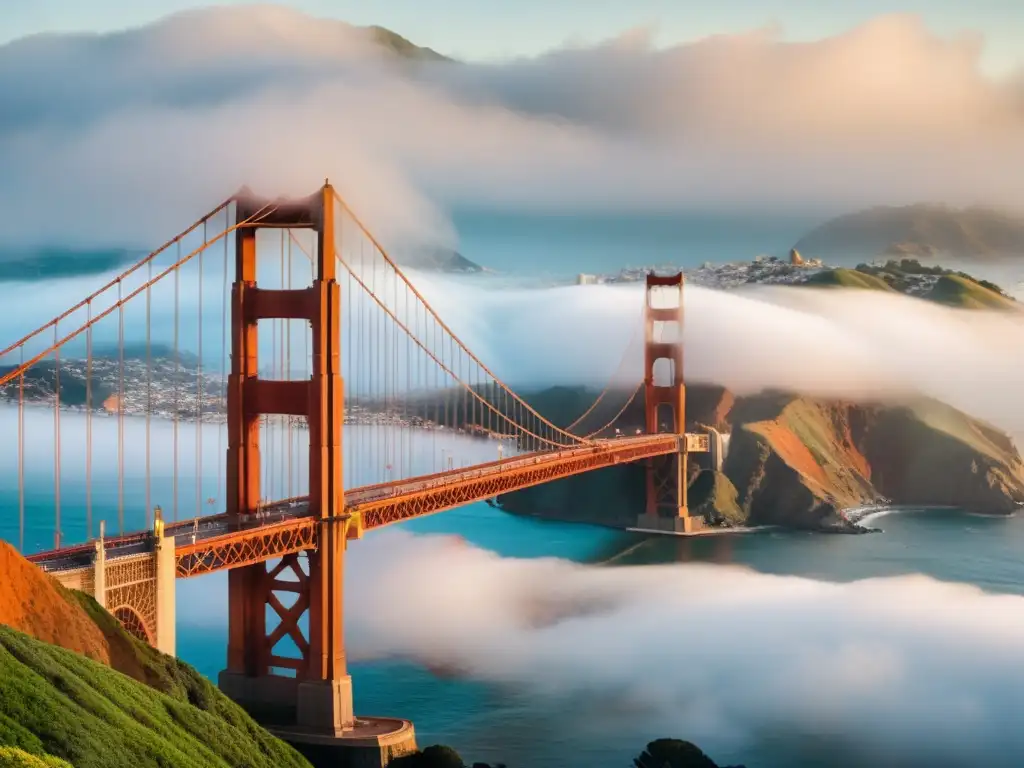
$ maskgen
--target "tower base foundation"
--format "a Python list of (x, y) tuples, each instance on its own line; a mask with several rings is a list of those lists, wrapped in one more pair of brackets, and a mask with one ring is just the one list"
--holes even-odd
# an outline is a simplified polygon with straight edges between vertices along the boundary
[(293, 746), (316, 768), (384, 768), (392, 759), (417, 750), (413, 723), (402, 719), (377, 717), (352, 717), (351, 677), (336, 681), (300, 681), (294, 678), (275, 675), (252, 677), (224, 670), (218, 680), (221, 691), (247, 711), (254, 719), (274, 735)]
[(302, 754), (314, 768), (383, 768), (396, 758), (417, 750), (414, 727), (411, 722), (399, 719), (370, 717), (356, 719), (352, 728), (333, 736), (317, 734), (296, 728), (269, 728), (271, 733), (289, 744)]
[(688, 533), (697, 533), (705, 530), (705, 521), (703, 516), (691, 516), (687, 515), (666, 517), (645, 514), (638, 516), (636, 525), (637, 529), (683, 534)]

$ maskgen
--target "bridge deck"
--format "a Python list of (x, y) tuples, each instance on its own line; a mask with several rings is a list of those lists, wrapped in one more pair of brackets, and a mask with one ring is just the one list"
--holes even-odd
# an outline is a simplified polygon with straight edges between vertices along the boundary
[[(532, 486), (596, 469), (679, 452), (679, 435), (661, 434), (598, 441), (592, 446), (528, 454), (461, 469), (353, 489), (345, 493), (345, 518), (352, 522), (352, 535)], [(179, 579), (260, 562), (317, 547), (318, 521), (310, 516), (305, 497), (278, 502), (257, 513), (237, 516), (221, 514), (166, 525), (165, 535), (174, 538)], [(29, 559), (50, 571), (85, 567), (91, 562), (96, 543), (35, 554)], [(147, 551), (153, 546), (150, 531), (105, 540), (106, 557), (120, 557)]]

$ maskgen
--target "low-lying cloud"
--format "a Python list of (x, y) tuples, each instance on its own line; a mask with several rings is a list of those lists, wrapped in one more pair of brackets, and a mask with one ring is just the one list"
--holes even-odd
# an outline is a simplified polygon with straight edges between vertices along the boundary
[(549, 559), (521, 560), (506, 558), (445, 538), (382, 532), (352, 548), (346, 601), (348, 648), (352, 659), (410, 658), (464, 677), (509, 686), (527, 693), (532, 706), (544, 712), (580, 713), (574, 728), (595, 727), (592, 718), (621, 734), (673, 734), (692, 739), (710, 752), (750, 755), (771, 745), (780, 765), (794, 764), (816, 749), (836, 766), (1015, 766), (1024, 752), (1024, 735), (1015, 724), (1023, 677), (1017, 657), (1024, 638), (1024, 600), (913, 576), (837, 584), (759, 574), (739, 568), (692, 564), (639, 567), (598, 568)]
[[(920, 299), (874, 291), (761, 286), (739, 291), (721, 291), (687, 285), (684, 296), (685, 377), (688, 383), (718, 384), (744, 395), (770, 388), (854, 401), (897, 400), (918, 394), (932, 396), (1018, 435), (1024, 435), (1024, 418), (1017, 400), (1024, 384), (1024, 358), (1018, 349), (1024, 334), (1024, 313), (955, 310)], [(443, 277), (423, 274), (415, 278), (428, 299), (469, 347), (486, 361), (493, 361), (497, 373), (516, 385), (587, 384), (603, 387), (611, 378), (628, 389), (642, 379), (642, 350), (636, 332), (641, 325), (642, 285), (566, 287), (536, 290), (497, 290), (453, 284)], [(619, 368), (624, 352), (630, 358)]]
[(457, 63), (415, 66), (390, 59), (359, 30), (278, 7), (207, 9), (175, 16), (142, 29), (96, 36), (54, 35), (29, 38), (0, 47), (0, 167), (0, 203), (6, 213), (3, 236), (8, 242), (83, 240), (151, 243), (162, 239), (244, 183), (272, 195), (305, 193), (329, 175), (389, 243), (453, 243), (455, 237), (443, 211), (458, 204), (513, 206), (549, 210), (618, 208), (672, 210), (684, 207), (844, 207), (925, 199), (1024, 205), (1024, 107), (1020, 78), (995, 81), (981, 72), (976, 37), (938, 38), (914, 17), (883, 16), (846, 33), (812, 43), (787, 43), (769, 30), (720, 36), (658, 50), (642, 32), (600, 44), (502, 64)]
[[(1024, 313), (952, 309), (921, 299), (873, 291), (759, 285), (744, 290), (720, 291), (687, 284), (684, 295), (685, 380), (690, 384), (718, 384), (742, 395), (777, 388), (819, 397), (859, 401), (896, 401), (919, 394), (929, 395), (1018, 436), (1024, 436), (1024, 415), (1019, 406), (1019, 393), (1024, 390), (1024, 358), (1019, 351), (1024, 332)], [(610, 382), (629, 391), (642, 380), (642, 284), (515, 288), (499, 277), (461, 278), (410, 270), (410, 279), (453, 332), (500, 378), (519, 390), (558, 385), (589, 385), (600, 389)], [(50, 282), (48, 291), (13, 290), (8, 299), (8, 319), (0, 324), (0, 337), (16, 338), (73, 303), (99, 280), (73, 278)], [(204, 342), (210, 370), (221, 369), (223, 284), (218, 257), (204, 274), (213, 284), (204, 297)], [(179, 324), (183, 350), (197, 351), (196, 269), (190, 267), (182, 281)], [(166, 280), (152, 296), (152, 343), (173, 344), (173, 286)], [(350, 392), (383, 382), (366, 375), (374, 348), (367, 344), (343, 343), (345, 372)], [(359, 289), (345, 283), (344, 303), (361, 324), (345, 317), (346, 334), (369, 334), (368, 319), (385, 315)], [(423, 333), (423, 314), (408, 307), (401, 292), (383, 298), (429, 348), (449, 359), (435, 331)], [(127, 310), (127, 343), (145, 343), (145, 298), (141, 296)], [(409, 358), (432, 373), (437, 366), (400, 333), (389, 340), (401, 361)], [(96, 344), (115, 344), (119, 333), (116, 313), (96, 327)], [(295, 371), (307, 371), (298, 351), (305, 349), (299, 327), (292, 327)], [(261, 334), (262, 354), (271, 361), (273, 334)], [(368, 283), (392, 285), (381, 273), (375, 280), (363, 274)], [(71, 332), (74, 322), (61, 324), (62, 333)], [(0, 364), (16, 363), (16, 354)]]

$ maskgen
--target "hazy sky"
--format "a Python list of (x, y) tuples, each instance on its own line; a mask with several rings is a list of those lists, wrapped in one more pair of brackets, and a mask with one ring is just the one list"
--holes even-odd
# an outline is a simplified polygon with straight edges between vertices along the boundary
[[(712, 3), (689, 0), (407, 0), (287, 0), (281, 3), (317, 15), (341, 19), (357, 24), (379, 24), (394, 29), (418, 43), (458, 57), (483, 59), (532, 54), (573, 42), (592, 42), (612, 36), (630, 27), (657, 25), (659, 43), (679, 42), (718, 33), (732, 33), (772, 24), (780, 25), (789, 39), (812, 39), (835, 34), (880, 14), (912, 12), (923, 16), (932, 30), (943, 35), (969, 30), (985, 35), (984, 65), (991, 73), (1004, 72), (1021, 63), (1020, 41), (1024, 39), (1024, 4), (1018, 0), (861, 0), (842, 2), (815, 0), (718, 0)], [(104, 31), (139, 25), (176, 11), (215, 4), (194, 0), (35, 0), (23, 3), (8, 3), (0, 20), (0, 41), (44, 31)], [(222, 5), (245, 5), (244, 0), (222, 0)]]
[[(979, 0), (959, 14), (935, 0), (929, 16), (872, 13), (898, 9), (858, 1), (858, 17), (815, 16), (805, 0), (777, 9), (750, 0), (716, 3), (717, 12), (683, 20), (678, 3), (588, 4), (588, 11), (544, 11), (539, 3), (520, 3), (522, 12), (505, 20), (496, 1), (474, 16), (466, 0), (439, 0), (427, 23), (414, 21), (410, 5), (391, 0), (388, 13), (332, 11), (358, 22), (378, 21), (445, 52), (490, 54), (555, 45), (549, 53), (511, 60), (402, 68), (361, 29), (319, 17), (327, 3), (306, 0), (305, 6), (220, 7), (174, 16), (125, 33), (35, 36), (0, 46), (0, 209), (7, 213), (3, 236), (6, 243), (157, 243), (244, 184), (268, 194), (305, 194), (328, 176), (389, 246), (440, 240), (454, 245), (449, 213), (467, 207), (545, 212), (797, 211), (821, 218), (868, 206), (934, 202), (1024, 207), (1024, 71), (1003, 55), (1003, 72), (984, 56), (983, 38), (962, 32), (971, 25), (1012, 42), (1024, 11), (999, 13), (995, 0)], [(138, 23), (184, 5), (151, 0), (120, 16), (121, 0), (90, 2), (95, 18), (64, 16), (64, 27)], [(0, 23), (45, 27), (56, 0), (34, 0)], [(669, 29), (688, 29), (689, 39), (654, 37), (638, 25), (662, 12)], [(814, 39), (795, 41), (762, 25), (774, 18)], [(57, 228), (44, 199), (64, 212)], [(591, 40), (557, 48), (575, 33)], [(552, 34), (548, 43), (533, 28)]]

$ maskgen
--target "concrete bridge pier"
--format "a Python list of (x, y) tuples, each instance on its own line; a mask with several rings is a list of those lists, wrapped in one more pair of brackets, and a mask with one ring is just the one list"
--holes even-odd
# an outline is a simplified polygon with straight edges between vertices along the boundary
[(125, 555), (107, 551), (103, 523), (89, 564), (49, 572), (63, 586), (81, 591), (95, 598), (98, 603), (119, 620), (129, 633), (167, 654), (174, 655), (176, 651), (175, 610), (175, 588), (176, 564), (173, 538), (164, 539), (162, 521), (158, 517), (151, 541), (151, 551)]

